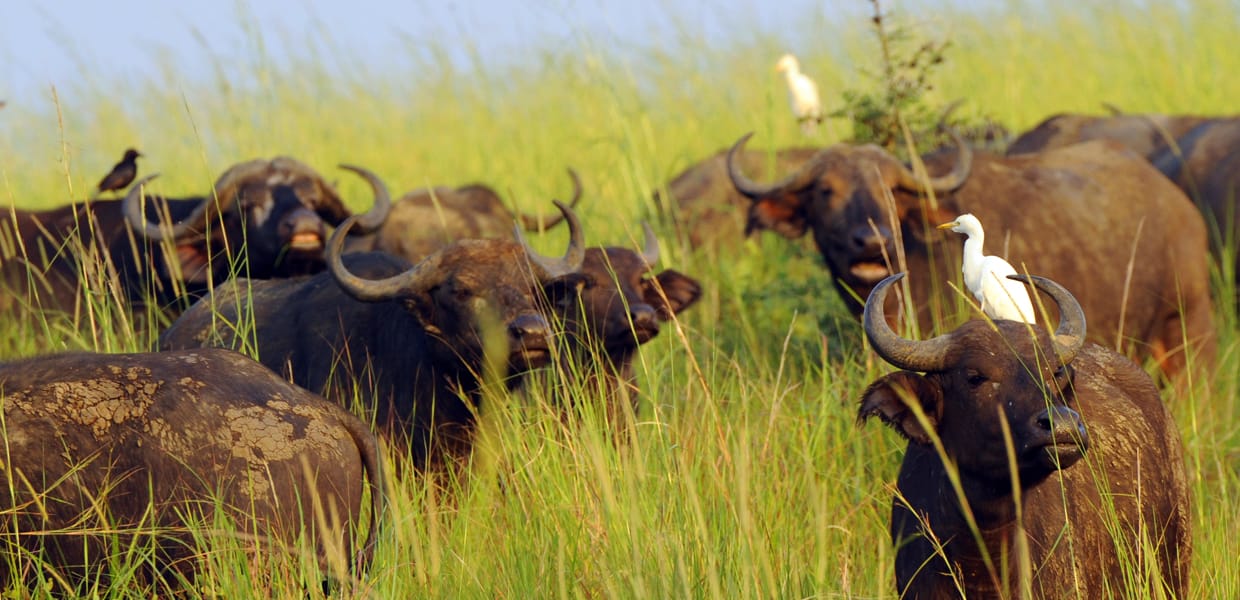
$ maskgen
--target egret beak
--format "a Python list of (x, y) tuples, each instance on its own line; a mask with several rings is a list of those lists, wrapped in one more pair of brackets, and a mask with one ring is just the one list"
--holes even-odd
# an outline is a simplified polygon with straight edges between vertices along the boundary
[(958, 221), (954, 221), (938, 225), (936, 228), (942, 230), (950, 229), (958, 225)]

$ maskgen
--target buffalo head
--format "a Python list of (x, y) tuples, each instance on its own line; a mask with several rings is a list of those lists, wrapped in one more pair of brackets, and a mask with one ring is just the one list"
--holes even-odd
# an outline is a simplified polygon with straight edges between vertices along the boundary
[(328, 269), (342, 289), (355, 299), (365, 302), (401, 301), (428, 335), (441, 342), (441, 351), (451, 354), (453, 362), (463, 359), (468, 363), (483, 355), (484, 343), (482, 337), (485, 322), (498, 322), (506, 330), (510, 369), (517, 371), (543, 366), (549, 362), (551, 328), (545, 316), (538, 310), (540, 297), (573, 294), (581, 284), (580, 270), (584, 252), (583, 234), (577, 216), (564, 204), (555, 202), (569, 224), (570, 241), (564, 256), (555, 258), (541, 256), (523, 242), (507, 240), (462, 240), (436, 252), (403, 273), (377, 280), (364, 279), (348, 271), (341, 260), (344, 239), (359, 217), (348, 218), (329, 240), (327, 252)]
[[(351, 215), (334, 188), (315, 171), (303, 163), (289, 157), (278, 157), (271, 160), (258, 159), (234, 165), (216, 180), (213, 194), (201, 200), (185, 215), (174, 224), (165, 224), (162, 219), (152, 222), (149, 215), (160, 216), (158, 210), (143, 210), (140, 199), (144, 185), (155, 176), (145, 178), (132, 188), (123, 203), (126, 219), (134, 229), (149, 240), (174, 242), (182, 278), (187, 282), (205, 283), (210, 272), (217, 275), (227, 272), (243, 247), (248, 277), (260, 279), (286, 277), (317, 272), (323, 269), (322, 250), (328, 226), (338, 226)], [(365, 179), (374, 191), (374, 203), (369, 212), (361, 216), (355, 234), (372, 231), (382, 224), (390, 208), (390, 197), (382, 181), (372, 173), (360, 167), (341, 165)]]
[[(872, 287), (889, 274), (896, 255), (892, 225), (899, 222), (903, 235), (922, 237), (923, 219), (913, 217), (921, 210), (917, 195), (928, 190), (943, 195), (965, 184), (971, 171), (972, 151), (955, 132), (950, 132), (958, 147), (958, 157), (952, 172), (938, 177), (920, 178), (910, 168), (876, 145), (853, 146), (841, 144), (822, 149), (794, 172), (777, 182), (762, 184), (749, 179), (739, 170), (736, 158), (752, 134), (745, 135), (733, 145), (728, 156), (728, 172), (735, 189), (751, 201), (746, 232), (770, 228), (788, 238), (800, 237), (809, 229), (813, 230), (815, 242), (838, 284), (864, 298)], [(885, 198), (894, 194), (894, 208)]]
[[(934, 436), (938, 436), (947, 455), (958, 464), (963, 474), (978, 480), (1002, 484), (1010, 479), (1002, 420), (1010, 431), (1022, 482), (1027, 485), (1077, 461), (1088, 446), (1088, 438), (1074, 404), (1072, 360), (1083, 346), (1086, 334), (1084, 311), (1067, 290), (1046, 278), (1015, 275), (1010, 278), (1032, 283), (1053, 298), (1060, 311), (1060, 321), (1054, 334), (1014, 321), (969, 321), (950, 333), (921, 342), (902, 338), (890, 328), (882, 308), (889, 286), (902, 277), (903, 273), (888, 277), (876, 287), (867, 300), (863, 320), (865, 332), (875, 351), (890, 364), (905, 370), (890, 374), (871, 384), (864, 394), (858, 418), (879, 417), (914, 444), (930, 447)], [(909, 405), (916, 402), (925, 416), (924, 426)]]
[(658, 241), (648, 224), (643, 223), (644, 244), (641, 252), (618, 246), (586, 249), (582, 271), (586, 282), (579, 295), (580, 310), (569, 309), (562, 311), (570, 330), (596, 346), (602, 346), (614, 360), (658, 335), (661, 324), (698, 300), (702, 289), (697, 281), (674, 270), (665, 270), (651, 276), (660, 256)]

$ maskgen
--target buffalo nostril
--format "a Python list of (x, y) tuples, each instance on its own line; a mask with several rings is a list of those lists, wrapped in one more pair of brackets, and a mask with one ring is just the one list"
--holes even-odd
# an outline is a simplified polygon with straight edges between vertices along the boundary
[(1079, 414), (1074, 410), (1065, 406), (1056, 406), (1043, 411), (1035, 418), (1036, 425), (1039, 429), (1052, 434), (1068, 434), (1080, 437), (1084, 437), (1085, 431), (1084, 426)]
[(654, 329), (658, 329), (658, 314), (652, 306), (643, 303), (632, 306), (630, 312), (630, 317), (635, 328)]
[(867, 225), (854, 228), (851, 236), (853, 245), (858, 249), (866, 249), (882, 247), (891, 236), (888, 228), (881, 226), (875, 228), (871, 227)]
[(513, 320), (508, 327), (508, 331), (511, 336), (518, 340), (538, 339), (547, 337), (550, 332), (550, 328), (546, 320), (542, 317), (538, 315), (522, 315)]

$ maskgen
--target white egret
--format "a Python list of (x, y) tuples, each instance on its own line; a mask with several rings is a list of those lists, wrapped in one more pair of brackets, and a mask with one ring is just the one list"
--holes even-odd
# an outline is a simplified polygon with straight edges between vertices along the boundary
[(817, 86), (815, 82), (801, 72), (798, 59), (790, 53), (782, 55), (776, 64), (776, 70), (783, 73), (788, 87), (788, 94), (790, 106), (795, 117), (801, 125), (802, 132), (807, 135), (812, 135), (815, 131), (817, 124), (823, 121), (823, 111)]
[(962, 267), (964, 283), (980, 304), (983, 312), (993, 320), (1002, 319), (1035, 323), (1035, 315), (1031, 299), (1024, 283), (1006, 278), (1010, 274), (1017, 274), (1016, 270), (1005, 260), (997, 256), (984, 256), (983, 249), (985, 235), (980, 221), (971, 213), (959, 215), (956, 220), (938, 226), (939, 229), (946, 229), (967, 235), (964, 245)]

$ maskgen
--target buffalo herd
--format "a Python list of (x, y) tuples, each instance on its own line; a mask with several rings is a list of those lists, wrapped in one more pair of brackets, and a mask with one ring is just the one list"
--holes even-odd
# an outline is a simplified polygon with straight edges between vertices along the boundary
[[(153, 578), (196, 570), (191, 525), (231, 517), (241, 538), (283, 547), (308, 543), (323, 570), (344, 575), (368, 565), (387, 506), (381, 443), (391, 444), (419, 474), (464, 462), (474, 444), (479, 415), (495, 392), (522, 394), (562, 377), (577, 394), (597, 397), (617, 431), (639, 408), (638, 349), (703, 296), (703, 283), (677, 270), (656, 268), (663, 254), (654, 227), (640, 222), (641, 243), (587, 247), (581, 181), (571, 168), (572, 196), (553, 217), (513, 212), (487, 184), (419, 189), (392, 201), (385, 182), (366, 168), (344, 165), (371, 187), (370, 209), (354, 214), (333, 185), (306, 163), (282, 156), (237, 163), (200, 195), (173, 198), (151, 193), (153, 175), (140, 179), (117, 199), (94, 198), (39, 212), (12, 208), (0, 224), (0, 311), (10, 317), (55, 313), (79, 325), (112, 300), (158, 317), (143, 325), (159, 332), (157, 347), (144, 354), (56, 354), (0, 363), (6, 511), (0, 521), (9, 558), (0, 563), (0, 583), (47, 569), (88, 577), (109, 544), (89, 532), (109, 527), (154, 540)], [(751, 134), (681, 173), (655, 193), (656, 221), (692, 255), (729, 261), (727, 250), (765, 229), (792, 240), (810, 234), (838, 293), (857, 318), (873, 351), (899, 370), (875, 380), (862, 394), (858, 419), (878, 418), (908, 440), (890, 520), (897, 591), (906, 598), (1010, 597), (1024, 588), (1046, 598), (1186, 594), (1191, 553), (1190, 511), (1181, 442), (1162, 395), (1209, 373), (1217, 354), (1212, 264), (1238, 264), (1240, 124), (1235, 118), (1117, 114), (1057, 114), (1014, 140), (1003, 155), (972, 147), (950, 131), (953, 145), (906, 162), (877, 146), (843, 143), (821, 148), (745, 149)], [(961, 238), (937, 227), (967, 212), (987, 225), (988, 250), (1005, 258), (1039, 295), (1037, 324), (987, 319), (960, 287)], [(543, 256), (525, 237), (564, 223), (569, 241), (561, 254)], [(910, 308), (894, 311), (883, 305), (893, 289)], [(1029, 563), (1011, 560), (1025, 547)]]

